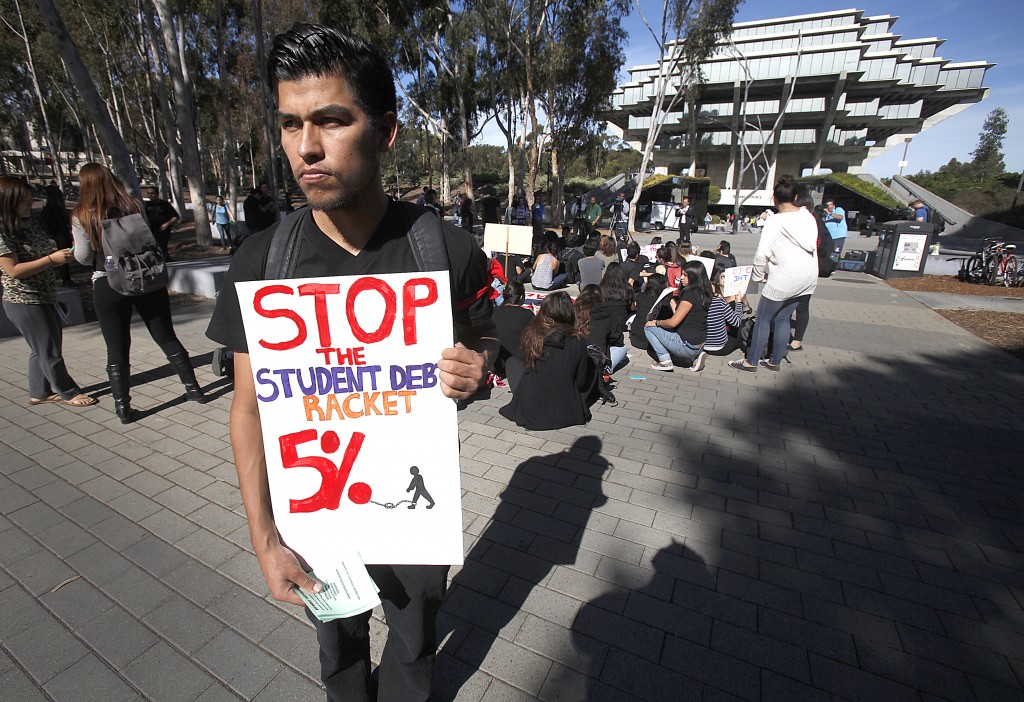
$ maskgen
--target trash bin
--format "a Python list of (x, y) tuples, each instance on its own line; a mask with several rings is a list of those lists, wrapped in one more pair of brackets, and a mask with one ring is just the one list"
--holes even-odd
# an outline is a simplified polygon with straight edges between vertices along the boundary
[(930, 223), (914, 221), (891, 221), (877, 225), (879, 241), (873, 256), (869, 257), (868, 272), (883, 279), (922, 276), (934, 227)]

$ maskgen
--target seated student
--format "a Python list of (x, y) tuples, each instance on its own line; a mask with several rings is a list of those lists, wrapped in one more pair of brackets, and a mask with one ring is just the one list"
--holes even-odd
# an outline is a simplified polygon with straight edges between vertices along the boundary
[(707, 314), (713, 295), (704, 264), (699, 261), (689, 261), (683, 268), (681, 280), (683, 288), (678, 298), (669, 301), (674, 313), (666, 321), (653, 318), (645, 323), (645, 334), (651, 349), (659, 360), (651, 365), (651, 370), (672, 371), (674, 366), (673, 360), (678, 359), (692, 371), (699, 372), (704, 366), (706, 355), (702, 349), (706, 339), (706, 328)]
[(598, 247), (597, 258), (603, 261), (606, 265), (613, 263), (618, 263), (621, 261), (614, 237), (604, 235), (599, 238)]
[(525, 289), (522, 283), (518, 281), (510, 281), (506, 286), (504, 292), (504, 303), (493, 310), (493, 319), (497, 328), (497, 336), (500, 344), (499, 351), (494, 364), (494, 374), (500, 377), (507, 377), (506, 364), (509, 358), (516, 357), (522, 360), (521, 336), (526, 327), (534, 318), (534, 313), (529, 309), (523, 307), (525, 300)]
[(591, 312), (590, 327), (587, 337), (588, 343), (598, 346), (611, 361), (612, 372), (622, 367), (627, 362), (627, 352), (624, 336), (627, 320), (635, 308), (634, 292), (623, 272), (620, 264), (612, 263), (606, 269), (600, 285), (602, 301), (594, 305)]
[(537, 256), (532, 269), (532, 284), (535, 289), (544, 291), (557, 289), (565, 286), (566, 280), (566, 274), (559, 272), (560, 265), (558, 256), (559, 252), (557, 241), (548, 241), (541, 244), (540, 252)]
[(720, 265), (726, 268), (737, 266), (737, 261), (734, 255), (730, 254), (731, 248), (730, 241), (722, 240), (717, 248), (712, 252), (716, 262), (716, 266)]
[(523, 361), (511, 357), (507, 364), (513, 396), (509, 403), (498, 411), (503, 416), (528, 430), (549, 430), (584, 424), (592, 418), (589, 406), (594, 400), (598, 369), (588, 353), (585, 341), (575, 328), (575, 314), (571, 298), (565, 291), (558, 291), (547, 296), (534, 319), (525, 330), (522, 337)]
[(559, 258), (561, 265), (561, 269), (566, 275), (566, 282), (570, 284), (575, 284), (579, 282), (580, 273), (579, 268), (579, 261), (584, 257), (580, 237), (569, 228), (565, 228), (565, 245), (560, 254)]
[(576, 321), (575, 325), (578, 332), (584, 338), (588, 337), (590, 333), (590, 323), (592, 310), (594, 306), (603, 301), (603, 296), (599, 285), (593, 284), (585, 287), (575, 301), (574, 306)]
[(581, 291), (587, 286), (599, 284), (604, 272), (605, 266), (605, 262), (595, 256), (598, 249), (596, 241), (592, 240), (588, 240), (583, 247), (583, 258), (578, 261), (578, 268), (580, 273), (578, 284)]
[(646, 270), (650, 263), (649, 259), (645, 256), (640, 254), (640, 245), (632, 240), (627, 247), (627, 259), (621, 264), (623, 272), (631, 285), (633, 286), (635, 292), (639, 292), (643, 283), (643, 279), (641, 273)]
[(713, 270), (711, 285), (714, 296), (708, 311), (706, 341), (703, 349), (706, 353), (717, 356), (727, 356), (738, 348), (738, 330), (742, 320), (744, 294), (724, 298), (722, 293), (726, 267), (716, 264)]
[(661, 297), (667, 286), (667, 277), (662, 274), (654, 273), (647, 277), (647, 281), (643, 291), (636, 296), (635, 311), (629, 331), (630, 343), (634, 348), (647, 350), (649, 346), (644, 331), (645, 323), (651, 319), (666, 319), (670, 317), (672, 312), (668, 305), (663, 305)]

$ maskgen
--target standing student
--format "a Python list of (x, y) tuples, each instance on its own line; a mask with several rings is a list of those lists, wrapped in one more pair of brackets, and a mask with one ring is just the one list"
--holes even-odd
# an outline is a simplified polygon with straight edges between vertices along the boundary
[(83, 407), (95, 404), (96, 400), (83, 394), (68, 372), (62, 354), (62, 332), (57, 309), (56, 283), (53, 268), (65, 265), (72, 259), (71, 248), (57, 249), (53, 242), (31, 219), (33, 190), (21, 179), (10, 176), (0, 176), (0, 281), (3, 287), (2, 305), (6, 314), (28, 344), (30, 350), (28, 376), (30, 405), (58, 403), (73, 407)]
[[(276, 97), (282, 149), (311, 207), (301, 210), (294, 278), (419, 272), (409, 233), (414, 221), (425, 213), (422, 208), (388, 199), (381, 178), (381, 159), (393, 148), (398, 131), (398, 109), (393, 74), (384, 57), (362, 40), (338, 28), (299, 23), (275, 38), (268, 59), (268, 75)], [(321, 675), (329, 701), (377, 699), (381, 702), (417, 702), (429, 699), (435, 649), (436, 618), (446, 590), (449, 565), (370, 564), (368, 569), (378, 586), (389, 630), (379, 669), (379, 693), (370, 669), (369, 612), (324, 623), (307, 612), (317, 631)], [(281, 541), (272, 511), (257, 396), (234, 282), (267, 279), (263, 266), (276, 230), (252, 237), (234, 256), (207, 332), (209, 337), (233, 350), (235, 389), (230, 415), (232, 446), (253, 549), (274, 599), (301, 606), (295, 586), (315, 594), (321, 586), (302, 569), (301, 557)], [(447, 397), (466, 400), (482, 386), (497, 349), (489, 297), (488, 260), (469, 233), (445, 221), (437, 221), (447, 249), (455, 331), (459, 343), (445, 350), (437, 363), (440, 388)]]
[(168, 249), (173, 228), (179, 220), (179, 214), (170, 203), (160, 198), (158, 189), (154, 186), (149, 186), (146, 190), (146, 197), (144, 201), (144, 209), (150, 228), (162, 251), (166, 261), (170, 261)]
[(142, 203), (128, 195), (123, 186), (106, 166), (94, 162), (83, 166), (79, 174), (80, 188), (79, 203), (72, 216), (72, 231), (74, 239), (74, 256), (79, 263), (92, 267), (93, 303), (107, 352), (107, 371), (117, 416), (124, 425), (134, 420), (130, 399), (130, 325), (133, 312), (138, 312), (153, 339), (160, 347), (183, 384), (189, 400), (204, 403), (208, 400), (197, 382), (188, 353), (176, 336), (173, 328), (168, 290), (164, 288), (136, 296), (124, 296), (111, 287), (106, 276), (102, 241), (102, 220), (142, 212)]
[(834, 248), (833, 259), (838, 261), (841, 256), (848, 234), (848, 229), (845, 210), (841, 207), (837, 206), (833, 198), (825, 201), (825, 212), (823, 216), (828, 231), (832, 238)]
[(217, 196), (213, 208), (214, 224), (220, 238), (222, 248), (227, 249), (232, 249), (231, 224), (234, 219), (229, 207), (226, 205), (222, 196)]
[[(753, 261), (752, 282), (767, 282), (761, 294), (756, 314), (756, 322), (745, 359), (738, 359), (728, 364), (735, 369), (750, 372), (756, 372), (759, 364), (774, 372), (778, 372), (790, 338), (790, 320), (804, 296), (810, 296), (815, 290), (818, 274), (818, 260), (816, 254), (818, 231), (814, 218), (807, 209), (797, 206), (798, 186), (792, 175), (783, 175), (774, 186), (773, 200), (779, 212), (767, 218)], [(770, 333), (774, 335), (769, 359), (763, 360), (761, 356), (768, 342)]]

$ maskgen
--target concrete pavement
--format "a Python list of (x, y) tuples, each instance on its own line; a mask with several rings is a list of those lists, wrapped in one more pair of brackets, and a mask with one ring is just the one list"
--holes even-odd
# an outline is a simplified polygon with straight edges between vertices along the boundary
[[(1024, 363), (965, 332), (907, 295), (863, 274), (839, 272), (818, 287), (805, 349), (779, 372), (740, 373), (714, 357), (700, 374), (648, 372), (641, 352), (619, 376), (618, 407), (597, 407), (591, 424), (559, 432), (523, 432), (497, 414), (509, 397), (501, 389), (461, 410), (466, 566), (456, 570), (442, 616), (435, 693), (438, 700), (1020, 700), (1024, 695), (1024, 492), (1019, 445), (1024, 419)], [(251, 550), (231, 459), (227, 425), (230, 386), (207, 370), (212, 344), (202, 335), (213, 303), (175, 309), (176, 328), (216, 399), (205, 406), (180, 401), (180, 387), (141, 324), (133, 328), (134, 399), (144, 416), (129, 427), (118, 424), (103, 374), (103, 344), (95, 323), (66, 329), (65, 350), (71, 373), (101, 401), (94, 408), (27, 407), (26, 348), (20, 337), (0, 341), (0, 694), (3, 700), (321, 700), (313, 632), (297, 610), (272, 603)], [(728, 237), (741, 263), (751, 257), (756, 237), (697, 235), (699, 246)], [(373, 620), (376, 659), (385, 625)]]

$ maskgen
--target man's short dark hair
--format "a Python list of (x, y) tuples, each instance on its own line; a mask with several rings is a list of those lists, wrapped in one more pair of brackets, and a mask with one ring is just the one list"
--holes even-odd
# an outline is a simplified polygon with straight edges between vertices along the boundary
[(281, 81), (294, 81), (306, 78), (339, 75), (346, 80), (354, 99), (373, 125), (377, 125), (386, 113), (397, 113), (397, 101), (392, 71), (386, 59), (364, 40), (341, 28), (303, 23), (298, 23), (287, 31), (276, 36), (267, 59), (268, 79), (274, 92)]
[(640, 253), (640, 245), (635, 241), (631, 241), (627, 246), (627, 258), (630, 260), (636, 259)]
[(588, 240), (583, 246), (583, 253), (585, 257), (590, 257), (595, 255), (598, 249), (597, 244), (595, 240)]
[(725, 240), (722, 240), (719, 245), (719, 250), (722, 254), (726, 255), (730, 254), (731, 248), (731, 243)]

